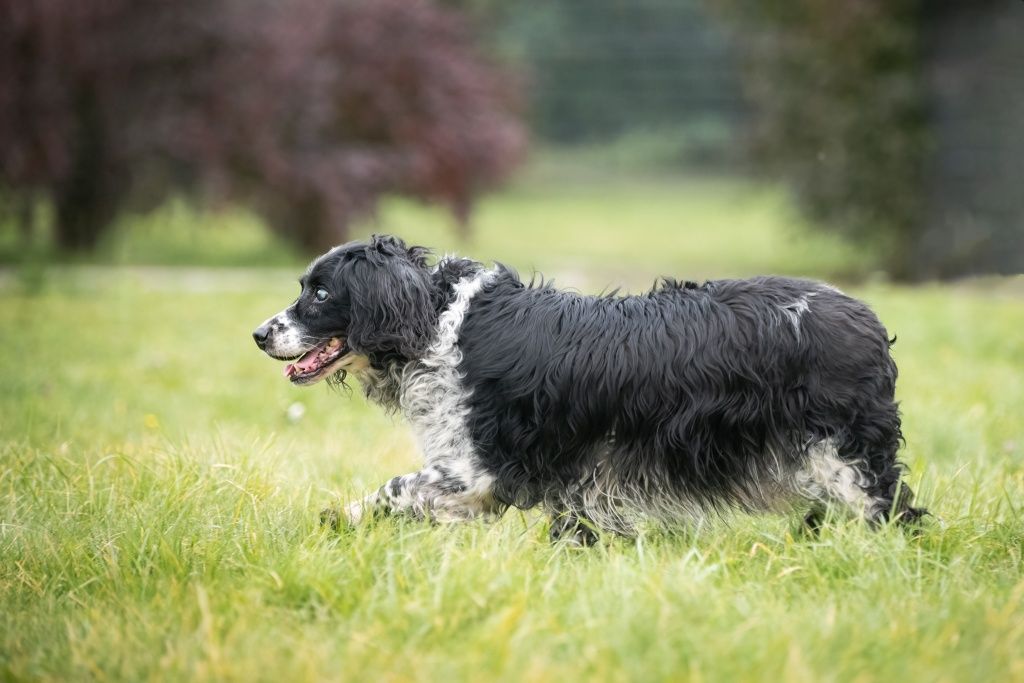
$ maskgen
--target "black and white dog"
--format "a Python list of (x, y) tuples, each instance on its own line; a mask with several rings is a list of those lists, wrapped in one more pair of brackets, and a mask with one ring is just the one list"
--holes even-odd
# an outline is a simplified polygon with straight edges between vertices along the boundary
[(425, 462), (421, 471), (393, 478), (372, 495), (341, 510), (325, 510), (325, 521), (354, 523), (375, 512), (401, 513), (434, 520), (457, 520), (543, 505), (552, 518), (552, 539), (594, 541), (592, 527), (630, 535), (644, 519), (668, 523), (726, 507), (754, 510), (778, 509), (802, 501), (809, 504), (808, 524), (817, 525), (826, 506), (834, 503), (877, 525), (893, 518), (906, 522), (920, 518), (895, 456), (901, 442), (900, 417), (893, 393), (897, 374), (886, 330), (867, 306), (829, 286), (809, 281), (771, 277), (691, 283), (666, 279), (644, 296), (585, 296), (523, 281), (510, 269), (449, 256), (429, 267), (426, 250), (385, 235), (340, 246), (315, 260), (302, 278), (299, 299), (253, 332), (257, 345), (274, 359), (290, 361), (283, 374), (297, 385), (355, 374), (371, 400), (405, 415), (418, 439)]

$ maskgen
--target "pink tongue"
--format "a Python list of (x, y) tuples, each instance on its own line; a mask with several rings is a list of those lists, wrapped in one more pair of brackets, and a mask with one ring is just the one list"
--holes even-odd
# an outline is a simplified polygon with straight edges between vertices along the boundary
[(318, 366), (318, 359), (319, 355), (322, 350), (322, 346), (313, 349), (306, 353), (298, 360), (294, 363), (287, 365), (284, 370), (284, 377), (290, 377), (297, 373), (303, 373), (308, 372), (314, 369)]

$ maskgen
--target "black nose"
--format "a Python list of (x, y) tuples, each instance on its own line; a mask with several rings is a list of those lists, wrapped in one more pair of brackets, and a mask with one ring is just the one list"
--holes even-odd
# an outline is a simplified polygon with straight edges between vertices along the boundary
[(255, 330), (252, 334), (254, 340), (260, 349), (264, 349), (265, 348), (270, 331), (270, 325), (262, 325)]

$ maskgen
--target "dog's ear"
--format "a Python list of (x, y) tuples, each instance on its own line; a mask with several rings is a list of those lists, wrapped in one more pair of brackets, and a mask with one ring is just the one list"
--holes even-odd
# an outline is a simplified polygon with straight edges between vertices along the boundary
[(396, 238), (375, 236), (367, 245), (366, 258), (354, 261), (346, 283), (350, 291), (351, 315), (348, 342), (353, 349), (365, 353), (401, 357), (408, 359), (421, 358), (432, 341), (438, 315), (434, 306), (433, 285), (425, 261), (425, 252), (409, 250), (402, 241)]
[(389, 235), (373, 234), (367, 245), (367, 257), (372, 260), (378, 255), (387, 256), (400, 256), (404, 254), (412, 263), (421, 267), (427, 267), (427, 260), (431, 253), (431, 249), (420, 246), (407, 246), (401, 238)]

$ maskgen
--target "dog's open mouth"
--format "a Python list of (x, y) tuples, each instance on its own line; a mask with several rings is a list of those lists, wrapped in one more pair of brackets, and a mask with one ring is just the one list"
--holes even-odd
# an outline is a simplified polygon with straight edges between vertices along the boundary
[(283, 375), (295, 384), (309, 384), (332, 372), (332, 368), (351, 351), (347, 344), (342, 339), (332, 338), (316, 346), (285, 367)]

